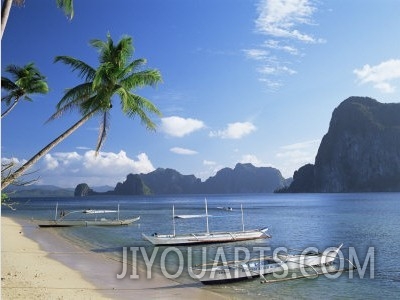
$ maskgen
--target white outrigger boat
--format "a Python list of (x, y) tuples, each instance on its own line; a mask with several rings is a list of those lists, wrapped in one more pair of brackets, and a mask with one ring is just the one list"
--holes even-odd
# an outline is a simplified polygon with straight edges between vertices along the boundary
[[(232, 242), (249, 240), (270, 238), (271, 236), (267, 234), (268, 228), (248, 230), (244, 230), (243, 209), (241, 206), (242, 216), (242, 231), (211, 232), (209, 231), (208, 216), (207, 201), (205, 200), (206, 215), (201, 215), (206, 217), (206, 232), (182, 234), (177, 235), (175, 228), (175, 211), (173, 205), (173, 234), (159, 234), (155, 233), (151, 235), (142, 234), (142, 237), (150, 242), (154, 245), (178, 245), (191, 244), (214, 243)], [(186, 214), (184, 218), (189, 218)], [(197, 218), (200, 215), (196, 215)]]
[(196, 277), (204, 284), (216, 284), (234, 282), (258, 277), (263, 278), (262, 283), (269, 282), (265, 279), (264, 275), (291, 270), (295, 271), (299, 269), (311, 268), (312, 272), (309, 276), (302, 276), (305, 277), (310, 277), (314, 275), (320, 275), (314, 267), (331, 265), (336, 258), (343, 244), (338, 247), (329, 249), (323, 253), (312, 252), (303, 254), (287, 254), (277, 255), (276, 257), (268, 256), (242, 261), (232, 261), (223, 263), (219, 262), (215, 262), (198, 265), (191, 268), (191, 270)]
[[(58, 204), (57, 202), (54, 220), (36, 220), (35, 223), (40, 227), (61, 227), (84, 226), (117, 226), (128, 225), (139, 220), (140, 220), (140, 216), (128, 219), (120, 219), (119, 217), (120, 213), (118, 204), (118, 210), (95, 210), (93, 209), (79, 210), (67, 212), (61, 210), (59, 215), (58, 212)], [(70, 219), (66, 217), (77, 213), (81, 213), (87, 215), (95, 215), (95, 219)], [(117, 218), (111, 219), (104, 217), (104, 214), (109, 214), (113, 213), (117, 214)], [(102, 217), (98, 217), (99, 214)]]

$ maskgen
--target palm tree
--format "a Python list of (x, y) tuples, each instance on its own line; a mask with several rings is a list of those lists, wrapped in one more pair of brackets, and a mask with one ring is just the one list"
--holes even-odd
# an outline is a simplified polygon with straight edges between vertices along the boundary
[(22, 67), (14, 65), (10, 65), (6, 67), (5, 71), (11, 74), (11, 79), (1, 76), (1, 88), (7, 90), (9, 93), (1, 98), (2, 103), (4, 101), (8, 107), (5, 112), (1, 114), (1, 119), (6, 115), (17, 105), (19, 100), (22, 99), (29, 101), (33, 100), (28, 96), (31, 94), (46, 94), (49, 90), (48, 86), (45, 80), (45, 78), (38, 70), (34, 65), (34, 63), (30, 63)]
[(131, 37), (125, 36), (115, 46), (109, 33), (105, 42), (100, 40), (93, 40), (89, 43), (99, 50), (99, 67), (95, 69), (82, 61), (68, 56), (57, 56), (54, 62), (61, 62), (71, 67), (73, 71), (77, 71), (84, 82), (68, 90), (57, 105), (57, 110), (48, 120), (52, 120), (71, 110), (78, 109), (83, 117), (71, 127), (40, 151), (31, 159), (7, 178), (2, 179), (2, 190), (20, 176), (43, 156), (93, 116), (97, 115), (101, 116), (102, 123), (99, 129), (99, 136), (96, 147), (97, 154), (106, 138), (109, 122), (108, 117), (111, 109), (113, 100), (118, 96), (120, 100), (122, 111), (125, 115), (132, 118), (137, 115), (148, 129), (154, 130), (157, 125), (147, 116), (148, 112), (161, 116), (159, 110), (148, 100), (132, 92), (139, 88), (146, 86), (153, 86), (162, 81), (160, 71), (153, 69), (144, 70), (140, 68), (146, 63), (146, 59), (138, 59), (131, 61), (134, 50)]

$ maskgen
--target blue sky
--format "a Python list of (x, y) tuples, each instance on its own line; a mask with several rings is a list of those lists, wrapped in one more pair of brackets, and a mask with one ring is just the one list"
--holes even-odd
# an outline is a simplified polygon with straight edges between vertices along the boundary
[(80, 118), (76, 111), (45, 124), (66, 89), (79, 84), (81, 79), (65, 65), (52, 63), (55, 56), (68, 54), (97, 67), (97, 51), (89, 46), (90, 39), (105, 39), (108, 31), (116, 42), (125, 34), (134, 37), (135, 58), (147, 58), (147, 68), (159, 68), (164, 81), (156, 88), (144, 88), (135, 92), (152, 101), (162, 112), (162, 117), (153, 119), (158, 125), (156, 133), (146, 130), (137, 119), (127, 119), (119, 111), (119, 105), (114, 105), (111, 114), (111, 127), (101, 154), (95, 158), (93, 151), (97, 140), (99, 119), (92, 119), (55, 148), (31, 169), (39, 179), (38, 183), (70, 187), (85, 182), (92, 186), (114, 185), (131, 173), (147, 173), (159, 167), (176, 169), (183, 174), (192, 174), (204, 180), (224, 167), (233, 167), (239, 162), (278, 168), (285, 177), (291, 177), (296, 169), (307, 163), (313, 163), (322, 137), (327, 132), (332, 112), (342, 101), (351, 96), (369, 96), (381, 102), (399, 102), (400, 72), (399, 14), (400, 0), (313, 1), (309, 0), (118, 0), (74, 0), (75, 17), (69, 22), (54, 0), (26, 0), (24, 7), (13, 7), (2, 41), (2, 72), (8, 64), (24, 65), (33, 61), (49, 81), (50, 93), (46, 95), (33, 95), (33, 102), (22, 101), (1, 123), (1, 160), (14, 159), (17, 163), (28, 159)]

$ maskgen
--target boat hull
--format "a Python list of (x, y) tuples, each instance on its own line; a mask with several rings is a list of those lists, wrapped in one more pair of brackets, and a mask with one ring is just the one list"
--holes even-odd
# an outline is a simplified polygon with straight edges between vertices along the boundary
[(101, 220), (103, 219), (97, 220), (58, 220), (36, 221), (36, 224), (40, 227), (68, 227), (79, 226), (83, 227), (90, 226), (120, 226), (132, 224), (134, 222), (140, 220), (140, 216), (135, 218), (122, 220)]
[[(312, 268), (316, 266), (329, 265), (335, 260), (342, 245), (324, 253), (320, 254), (316, 253), (312, 254), (284, 255), (280, 255), (274, 258), (269, 257), (259, 260), (225, 263), (221, 265), (207, 264), (194, 267), (192, 271), (203, 284), (219, 284), (245, 280), (257, 277), (262, 277), (269, 274), (286, 270), (297, 270), (301, 268)], [(211, 269), (206, 267), (211, 265)]]
[(202, 283), (207, 285), (216, 284), (231, 283), (259, 277), (261, 273), (261, 275), (265, 275), (284, 270), (284, 264), (275, 262), (264, 264), (259, 262), (257, 263), (248, 263), (240, 265), (234, 266), (222, 266), (217, 267), (207, 270), (203, 270), (203, 274), (197, 270), (197, 271), (201, 273), (196, 274), (199, 279)]
[(289, 269), (294, 269), (302, 267), (327, 265), (332, 263), (335, 260), (338, 253), (342, 246), (341, 244), (339, 247), (333, 250), (325, 252), (321, 254), (317, 254), (293, 255), (285, 254), (287, 255), (277, 255), (278, 259), (285, 263)]
[(232, 242), (249, 240), (270, 238), (270, 236), (266, 233), (266, 229), (262, 230), (252, 230), (236, 232), (226, 232), (204, 233), (200, 233), (180, 235), (157, 235), (157, 234), (150, 236), (142, 234), (143, 238), (149, 241), (154, 245), (175, 245), (196, 244), (217, 243)]

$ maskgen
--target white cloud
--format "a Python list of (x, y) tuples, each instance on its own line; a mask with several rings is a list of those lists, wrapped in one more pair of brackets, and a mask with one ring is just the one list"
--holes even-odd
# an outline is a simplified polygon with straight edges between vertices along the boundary
[(267, 78), (259, 78), (259, 81), (265, 83), (269, 89), (274, 90), (275, 90), (281, 87), (282, 85), (282, 83), (278, 81), (271, 80)]
[(257, 60), (263, 60), (267, 59), (268, 55), (268, 51), (260, 49), (246, 49), (242, 51), (245, 53), (245, 54), (247, 58)]
[(205, 126), (203, 122), (199, 120), (190, 118), (184, 118), (176, 116), (170, 116), (172, 117), (161, 118), (161, 130), (167, 134), (176, 137), (182, 137), (200, 129), (204, 128)]
[(226, 129), (212, 132), (210, 132), (209, 136), (212, 137), (219, 137), (225, 139), (239, 139), (251, 133), (256, 130), (256, 127), (250, 122), (238, 122), (234, 123), (229, 123)]
[(246, 155), (242, 155), (242, 157), (240, 161), (240, 163), (250, 163), (255, 166), (258, 167), (265, 166), (265, 164), (263, 164), (261, 160), (258, 159), (255, 155), (251, 154), (244, 154)]
[(298, 49), (293, 46), (285, 45), (281, 45), (281, 43), (279, 41), (275, 40), (269, 40), (265, 42), (264, 42), (263, 46), (267, 48), (277, 50), (281, 50), (292, 55), (299, 55), (299, 53)]
[(258, 5), (258, 9), (259, 15), (256, 21), (256, 27), (259, 32), (276, 37), (289, 38), (309, 43), (316, 43), (321, 41), (306, 33), (301, 33), (299, 30), (295, 29), (298, 25), (302, 25), (306, 24), (309, 25), (313, 23), (312, 16), (316, 10), (311, 1), (307, 0), (261, 0)]
[(260, 82), (264, 82), (269, 89), (274, 90), (282, 86), (282, 82), (275, 77), (297, 74), (297, 71), (290, 67), (291, 62), (283, 59), (281, 54), (295, 56), (302, 56), (298, 48), (293, 44), (312, 44), (325, 42), (323, 39), (317, 38), (310, 34), (299, 31), (300, 25), (303, 29), (305, 25), (315, 25), (313, 18), (314, 14), (317, 10), (316, 5), (316, 1), (310, 0), (260, 0), (257, 5), (258, 16), (255, 21), (256, 29), (258, 33), (269, 36), (267, 40), (258, 47), (252, 49), (244, 50), (246, 57), (261, 62), (260, 66), (256, 69), (261, 75)]
[(126, 152), (121, 150), (119, 153), (107, 152), (101, 152), (95, 157), (95, 151), (91, 150), (86, 152), (83, 157), (83, 165), (86, 170), (92, 173), (105, 172), (111, 172), (117, 174), (124, 173), (125, 175), (129, 173), (147, 173), (152, 171), (155, 169), (145, 153), (140, 153), (137, 157), (138, 160), (130, 159), (126, 154)]
[(62, 187), (74, 187), (80, 183), (86, 183), (90, 186), (108, 185), (115, 186), (118, 181), (123, 181), (128, 173), (132, 173), (136, 174), (141, 173), (149, 173), (155, 169), (148, 157), (145, 153), (140, 153), (134, 159), (127, 156), (126, 152), (121, 150), (119, 153), (109, 152), (101, 152), (95, 157), (95, 151), (91, 150), (81, 154), (74, 152), (57, 152), (48, 154), (32, 168), (37, 171), (32, 175), (40, 178), (38, 184), (47, 184), (56, 185)]
[(13, 157), (9, 158), (5, 157), (2, 157), (1, 160), (2, 166), (2, 170), (4, 170), (4, 175), (2, 172), (2, 175), (6, 176), (10, 173), (15, 171), (16, 170), (28, 161), (25, 159), (20, 160), (20, 159)]
[(76, 149), (81, 150), (90, 150), (91, 148), (84, 146), (77, 146)]
[(193, 150), (192, 150), (178, 147), (174, 147), (170, 149), (170, 151), (176, 154), (185, 155), (193, 155), (198, 154), (198, 152)]
[(209, 166), (213, 166), (217, 164), (215, 161), (203, 160), (203, 165)]
[(265, 66), (258, 68), (258, 72), (265, 75), (273, 75), (284, 74), (293, 75), (297, 73), (296, 71), (285, 66)]
[(374, 66), (370, 66), (369, 64), (364, 65), (361, 69), (355, 69), (353, 72), (357, 77), (361, 84), (372, 83), (374, 88), (379, 90), (384, 93), (393, 93), (396, 88), (393, 84), (393, 81), (400, 79), (400, 59), (391, 59)]
[(284, 150), (296, 150), (301, 149), (314, 148), (320, 144), (320, 140), (318, 139), (314, 139), (316, 140), (313, 140), (302, 142), (292, 144), (283, 146), (279, 147)]
[(50, 154), (46, 154), (44, 158), (44, 160), (46, 164), (46, 169), (48, 170), (52, 170), (56, 169), (59, 165), (58, 160), (51, 155)]
[(279, 164), (279, 168), (282, 173), (285, 177), (289, 177), (293, 176), (294, 171), (304, 165), (308, 163), (314, 163), (318, 148), (320, 144), (320, 140), (315, 139), (315, 140), (306, 141), (283, 146), (280, 147), (280, 151), (276, 155), (277, 159), (281, 161)]

